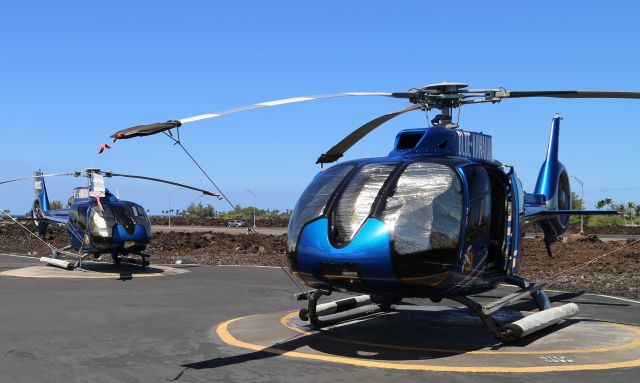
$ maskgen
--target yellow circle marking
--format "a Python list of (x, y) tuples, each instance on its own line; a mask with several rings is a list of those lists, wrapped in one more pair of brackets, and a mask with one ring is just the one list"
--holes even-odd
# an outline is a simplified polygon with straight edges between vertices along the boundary
[(414, 351), (426, 351), (458, 354), (463, 353), (467, 354), (484, 355), (537, 355), (583, 353), (594, 353), (605, 352), (635, 348), (640, 346), (640, 329), (631, 326), (620, 324), (611, 324), (633, 333), (636, 335), (635, 339), (624, 344), (585, 349), (568, 349), (550, 350), (528, 351), (503, 351), (481, 350), (464, 350), (444, 348), (437, 348), (410, 346), (377, 343), (344, 339), (323, 335), (318, 335), (320, 332), (309, 332), (290, 324), (291, 319), (298, 313), (294, 311), (289, 313), (280, 319), (280, 323), (285, 327), (291, 330), (307, 336), (314, 335), (320, 338), (345, 343), (401, 350)]
[(110, 279), (129, 278), (152, 277), (158, 277), (163, 276), (163, 273), (135, 274), (127, 274), (119, 275), (121, 274), (99, 275), (48, 275), (44, 276), (30, 275), (21, 275), (13, 274), (9, 272), (5, 271), (6, 272), (0, 272), (0, 275), (17, 277), (39, 279)]
[(38, 269), (46, 266), (31, 266), (27, 267), (3, 271), (0, 275), (16, 277), (42, 279), (109, 279), (136, 278), (158, 277), (183, 274), (189, 271), (177, 269), (169, 267), (165, 267), (154, 266), (157, 268), (162, 268), (164, 272), (143, 273), (145, 272), (121, 273), (105, 273), (97, 271), (65, 270), (61, 269), (53, 271), (48, 270), (45, 274), (37, 275)]
[(539, 366), (517, 367), (489, 366), (455, 366), (433, 365), (407, 364), (358, 359), (354, 358), (306, 353), (297, 351), (291, 351), (245, 342), (234, 337), (229, 330), (229, 325), (249, 317), (245, 316), (222, 322), (216, 329), (216, 333), (223, 342), (236, 347), (257, 351), (261, 351), (284, 356), (303, 359), (324, 361), (358, 366), (400, 370), (432, 371), (437, 372), (463, 372), (486, 373), (523, 373), (546, 372), (578, 371), (593, 370), (603, 370), (619, 368), (636, 367), (640, 366), (640, 359), (626, 361), (595, 364), (573, 365)]

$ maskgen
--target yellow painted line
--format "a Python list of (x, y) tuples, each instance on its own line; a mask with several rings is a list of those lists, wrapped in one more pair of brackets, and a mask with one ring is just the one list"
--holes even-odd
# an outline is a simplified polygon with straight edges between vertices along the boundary
[(458, 354), (462, 353), (480, 355), (538, 355), (561, 354), (590, 353), (597, 353), (629, 349), (635, 348), (640, 346), (640, 329), (631, 326), (620, 324), (612, 324), (636, 335), (634, 340), (623, 344), (584, 349), (568, 349), (550, 350), (528, 351), (504, 351), (482, 350), (464, 350), (445, 348), (437, 348), (397, 345), (376, 343), (361, 341), (351, 340), (323, 335), (322, 332), (309, 332), (290, 324), (290, 320), (298, 313), (294, 311), (289, 313), (280, 319), (280, 323), (286, 328), (304, 335), (314, 335), (320, 338), (334, 341), (344, 343), (393, 349), (411, 351), (425, 351)]
[[(5, 276), (40, 279), (110, 279), (133, 278), (139, 278), (158, 277), (183, 274), (189, 272), (186, 270), (181, 270), (178, 272), (172, 268), (164, 268), (165, 272), (123, 274), (113, 273), (104, 273), (92, 271), (62, 270), (52, 272), (48, 271), (42, 273), (41, 266), (30, 266), (23, 268), (8, 270), (0, 272), (0, 275)], [(41, 276), (37, 274), (41, 272)]]
[(13, 274), (5, 272), (1, 272), (0, 275), (16, 277), (24, 278), (41, 279), (112, 279), (129, 278), (152, 277), (159, 277), (164, 275), (158, 273), (142, 275), (102, 275), (94, 276), (96, 275), (88, 276), (80, 276), (48, 275), (44, 276), (30, 275), (25, 275)]
[(444, 372), (494, 373), (522, 373), (600, 370), (634, 367), (640, 366), (640, 359), (626, 361), (595, 364), (539, 366), (511, 367), (503, 366), (452, 366), (440, 365), (406, 364), (391, 362), (386, 362), (328, 355), (314, 354), (285, 350), (275, 347), (271, 347), (244, 342), (234, 337), (229, 330), (229, 325), (246, 318), (246, 316), (229, 320), (222, 323), (216, 328), (216, 333), (223, 342), (236, 347), (257, 351), (267, 352), (273, 354), (296, 358), (353, 365), (357, 366), (401, 370)]

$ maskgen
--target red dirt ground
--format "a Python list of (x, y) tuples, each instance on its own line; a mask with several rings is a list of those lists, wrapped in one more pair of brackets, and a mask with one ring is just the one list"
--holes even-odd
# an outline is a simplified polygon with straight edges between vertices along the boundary
[[(526, 239), (520, 265), (519, 273), (526, 278), (532, 280), (547, 280), (549, 288), (577, 292), (592, 292), (640, 299), (640, 241), (621, 249), (631, 241), (603, 242), (595, 238), (588, 239), (577, 235), (569, 235), (569, 242), (560, 242), (553, 245), (554, 258), (547, 257), (542, 239)], [(273, 266), (285, 266), (286, 235), (279, 236), (259, 234), (232, 234), (208, 232), (187, 233), (181, 232), (162, 232), (155, 234), (148, 251), (152, 263), (174, 263), (179, 259), (184, 263), (213, 264), (249, 264)], [(27, 254), (38, 257), (49, 254), (48, 248), (17, 225), (4, 222), (0, 224), (0, 252)], [(60, 247), (66, 244), (66, 230), (52, 228), (46, 239), (54, 245)], [(561, 273), (612, 251), (614, 252), (568, 274)]]

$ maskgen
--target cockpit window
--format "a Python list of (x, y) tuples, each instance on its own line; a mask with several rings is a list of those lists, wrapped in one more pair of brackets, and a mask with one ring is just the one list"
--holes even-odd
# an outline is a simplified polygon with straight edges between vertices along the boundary
[(113, 204), (111, 208), (118, 224), (122, 225), (126, 231), (130, 234), (134, 233), (136, 221), (134, 216), (133, 211), (130, 205), (119, 205)]
[(88, 206), (86, 205), (80, 205), (77, 209), (77, 223), (80, 230), (85, 231), (86, 231), (87, 227), (87, 214)]
[(457, 250), (462, 214), (462, 205), (461, 182), (458, 176), (451, 168), (442, 164), (426, 162), (417, 162), (409, 165), (399, 178), (395, 188), (390, 194), (381, 215), (381, 219), (388, 225), (392, 226), (394, 230), (394, 246), (397, 254), (404, 255), (426, 252), (432, 250)]
[(137, 217), (141, 217), (145, 218), (146, 216), (146, 214), (144, 208), (141, 206), (133, 203), (130, 205), (134, 216)]
[(100, 214), (106, 218), (114, 218), (114, 215), (112, 210), (111, 205), (107, 204), (102, 204), (102, 209), (100, 212)]
[(150, 222), (144, 208), (137, 204), (131, 203), (131, 208), (134, 216), (134, 220), (136, 224), (143, 226), (147, 234), (148, 238), (151, 238), (151, 227)]
[(295, 207), (289, 224), (288, 233), (288, 248), (290, 252), (294, 252), (298, 237), (303, 226), (310, 221), (322, 215), (329, 199), (345, 176), (357, 165), (350, 164), (348, 165), (337, 165), (327, 169), (319, 173), (305, 190), (299, 199)]
[(115, 222), (112, 214), (110, 214), (111, 211), (109, 205), (103, 205), (102, 208), (98, 205), (94, 205), (91, 209), (90, 214), (90, 223), (91, 233), (94, 237), (95, 242), (96, 236), (103, 238), (112, 237), (112, 228)]
[(364, 222), (369, 216), (374, 202), (385, 182), (397, 165), (398, 164), (370, 164), (363, 166), (349, 182), (345, 190), (340, 196), (339, 201), (333, 215), (333, 221), (335, 228), (334, 239), (334, 243), (338, 245), (343, 245), (349, 242), (360, 228)]
[(466, 242), (469, 243), (477, 240), (489, 234), (491, 219), (491, 186), (490, 179), (485, 168), (478, 166), (465, 167), (464, 170), (468, 181), (470, 198), (469, 205), (469, 216)]

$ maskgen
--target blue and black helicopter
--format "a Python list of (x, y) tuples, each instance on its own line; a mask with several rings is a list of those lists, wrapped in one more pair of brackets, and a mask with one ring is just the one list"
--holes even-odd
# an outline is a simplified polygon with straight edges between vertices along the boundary
[[(640, 92), (596, 91), (526, 91), (510, 92), (503, 89), (470, 89), (463, 83), (439, 83), (403, 92), (391, 93), (350, 92), (276, 100), (167, 122), (136, 126), (116, 132), (111, 136), (114, 141), (162, 133), (179, 143), (179, 129), (183, 124), (249, 110), (304, 101), (347, 96), (380, 96), (409, 100), (410, 106), (381, 116), (361, 126), (318, 158), (316, 163), (323, 165), (337, 161), (352, 146), (366, 135), (387, 121), (406, 112), (439, 110), (427, 128), (409, 129), (398, 132), (392, 150), (387, 157), (359, 159), (341, 163), (321, 171), (303, 192), (293, 211), (288, 230), (288, 265), (295, 278), (312, 290), (297, 295), (298, 300), (308, 300), (307, 306), (300, 310), (300, 317), (317, 325), (323, 325), (322, 317), (374, 302), (383, 310), (389, 310), (404, 297), (425, 298), (435, 301), (450, 299), (465, 305), (478, 315), (498, 340), (508, 342), (557, 323), (576, 314), (579, 308), (573, 302), (552, 308), (544, 289), (545, 283), (528, 281), (517, 275), (525, 222), (534, 222), (541, 228), (549, 256), (552, 244), (568, 229), (569, 215), (616, 214), (609, 211), (572, 210), (568, 171), (559, 160), (558, 149), (561, 117), (557, 114), (552, 121), (548, 148), (533, 193), (526, 193), (513, 167), (505, 165), (492, 157), (492, 137), (485, 134), (461, 130), (452, 118), (452, 111), (464, 105), (483, 103), (497, 103), (505, 99), (533, 97), (578, 98), (640, 98)], [(532, 297), (541, 311), (503, 326), (491, 314), (525, 296)], [(481, 305), (469, 296), (495, 289), (501, 283), (516, 285), (519, 290), (488, 304)], [(318, 305), (320, 296), (330, 295), (333, 290), (363, 295)]]
[[(54, 247), (51, 257), (41, 257), (43, 262), (68, 269), (81, 267), (83, 259), (90, 255), (97, 258), (104, 254), (111, 255), (114, 265), (123, 262), (145, 267), (149, 265), (148, 254), (144, 253), (150, 242), (152, 234), (150, 221), (144, 208), (137, 203), (121, 200), (105, 187), (104, 177), (124, 177), (164, 183), (200, 192), (209, 196), (218, 197), (218, 194), (172, 181), (150, 177), (101, 171), (95, 168), (90, 168), (83, 172), (45, 174), (41, 171), (35, 171), (33, 176), (4, 181), (0, 181), (1, 184), (33, 178), (35, 195), (29, 219), (35, 223), (38, 235), (45, 238), (49, 225), (66, 226), (69, 245), (59, 249)], [(88, 185), (74, 188), (66, 209), (51, 209), (44, 177), (69, 176), (79, 177), (84, 176), (88, 178)], [(60, 259), (61, 254), (76, 258), (75, 262)]]

